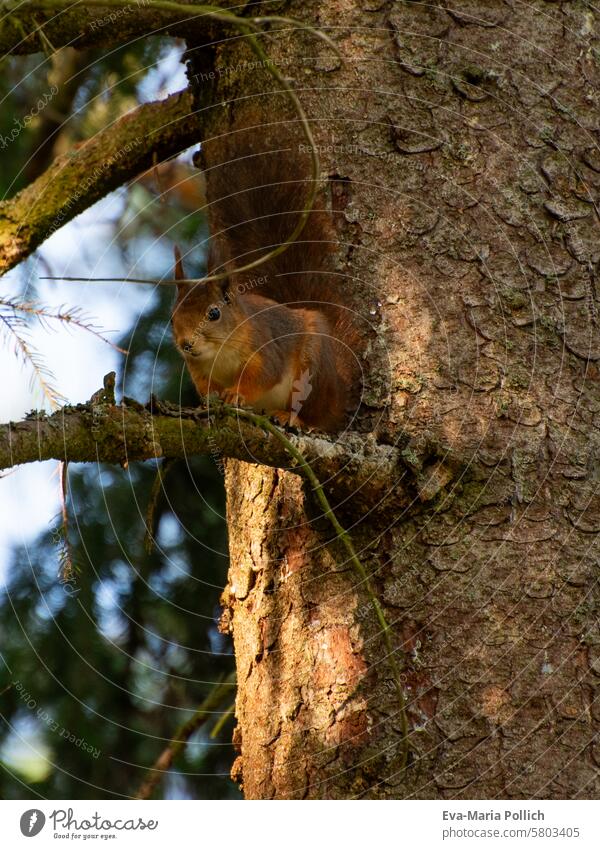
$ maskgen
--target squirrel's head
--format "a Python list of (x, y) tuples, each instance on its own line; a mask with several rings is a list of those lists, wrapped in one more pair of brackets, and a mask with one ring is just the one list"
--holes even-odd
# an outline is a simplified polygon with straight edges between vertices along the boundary
[[(239, 309), (229, 290), (229, 280), (218, 281), (183, 283), (179, 284), (172, 315), (172, 326), (176, 346), (189, 362), (212, 371), (214, 379), (219, 380), (219, 372), (237, 368), (239, 360), (241, 334)], [(175, 279), (184, 280), (185, 276), (179, 250), (175, 247)]]

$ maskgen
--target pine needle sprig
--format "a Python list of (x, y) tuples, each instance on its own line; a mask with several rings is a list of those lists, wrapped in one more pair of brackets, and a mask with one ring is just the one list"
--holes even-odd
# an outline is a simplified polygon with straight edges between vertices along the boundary
[(128, 352), (111, 341), (89, 315), (79, 307), (70, 307), (63, 305), (56, 307), (50, 307), (38, 301), (2, 296), (0, 300), (0, 337), (4, 337), (5, 344), (12, 341), (18, 360), (32, 371), (31, 385), (39, 384), (44, 397), (52, 409), (57, 408), (67, 400), (55, 386), (55, 377), (31, 342), (30, 337), (32, 322), (36, 322), (46, 331), (55, 331), (59, 324), (63, 327), (73, 327), (92, 334), (120, 353), (127, 354)]

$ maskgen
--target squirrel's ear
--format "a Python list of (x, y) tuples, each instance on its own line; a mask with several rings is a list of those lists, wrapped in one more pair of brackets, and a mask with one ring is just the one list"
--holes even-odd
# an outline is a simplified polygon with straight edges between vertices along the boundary
[(218, 287), (220, 288), (223, 299), (226, 303), (230, 298), (230, 281), (229, 277), (227, 277), (217, 282)]
[[(185, 279), (185, 274), (182, 261), (180, 249), (179, 249), (178, 245), (174, 245), (174, 256), (175, 260), (174, 277), (177, 280), (181, 280)], [(182, 286), (178, 284), (178, 289), (182, 289)]]

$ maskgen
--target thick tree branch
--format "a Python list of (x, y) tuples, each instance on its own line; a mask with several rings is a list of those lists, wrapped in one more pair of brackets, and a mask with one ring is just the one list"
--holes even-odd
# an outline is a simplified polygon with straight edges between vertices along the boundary
[(41, 176), (9, 201), (0, 203), (0, 272), (6, 271), (24, 259), (57, 229), (101, 198), (158, 161), (178, 153), (199, 140), (199, 125), (197, 115), (193, 112), (191, 94), (187, 91), (182, 91), (164, 100), (143, 105), (124, 116), (73, 151), (57, 158)]
[[(0, 4), (0, 54), (10, 54), (23, 55), (46, 50), (48, 42), (55, 48), (70, 46), (80, 49), (90, 47), (107, 48), (128, 43), (137, 38), (149, 35), (170, 35), (176, 37), (208, 40), (216, 25), (212, 21), (201, 15), (188, 18), (179, 12), (153, 8), (142, 0), (124, 0), (118, 12), (112, 7), (77, 5), (63, 11), (46, 7), (41, 3), (11, 3), (11, 11), (7, 15), (4, 3)], [(180, 5), (189, 5), (189, 0), (180, 0)]]
[[(180, 458), (201, 454), (210, 455), (218, 462), (225, 456), (301, 473), (299, 469), (282, 444), (274, 435), (232, 414), (224, 413), (219, 402), (210, 402), (208, 408), (184, 409), (156, 401), (146, 407), (125, 399), (119, 406), (110, 395), (100, 391), (86, 404), (65, 407), (53, 414), (33, 413), (23, 421), (0, 425), (0, 468), (6, 469), (20, 464), (51, 459), (73, 462), (104, 462), (124, 465), (130, 462), (165, 457)], [(399, 449), (374, 443), (362, 434), (347, 434), (335, 441), (323, 436), (287, 433), (288, 438), (309, 463), (324, 486), (340, 500), (352, 496), (370, 507), (383, 499), (393, 498), (395, 503), (407, 504), (413, 496), (416, 478), (409, 469)]]

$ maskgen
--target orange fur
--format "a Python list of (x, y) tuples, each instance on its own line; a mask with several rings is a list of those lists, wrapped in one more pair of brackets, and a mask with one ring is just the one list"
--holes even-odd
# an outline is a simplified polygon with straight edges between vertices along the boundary
[[(288, 237), (305, 202), (305, 186), (301, 179), (294, 181), (291, 174), (278, 185), (271, 174), (260, 173), (263, 168), (283, 168), (267, 156), (240, 156), (233, 152), (229, 159), (227, 171), (223, 166), (211, 167), (206, 175), (211, 199), (211, 229), (214, 234), (209, 260), (209, 270), (229, 269), (229, 280), (180, 284), (172, 319), (175, 340), (186, 361), (195, 386), (202, 395), (216, 391), (226, 400), (277, 416), (280, 421), (327, 431), (339, 430), (346, 418), (353, 387), (358, 385), (355, 353), (361, 345), (335, 276), (325, 273), (333, 242), (329, 217), (323, 210), (311, 212), (299, 242), (251, 273), (239, 273), (235, 270)], [(176, 278), (185, 278), (181, 259), (176, 253)]]

